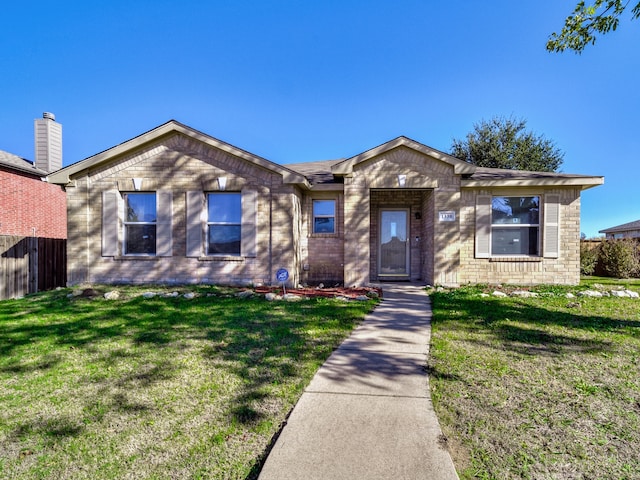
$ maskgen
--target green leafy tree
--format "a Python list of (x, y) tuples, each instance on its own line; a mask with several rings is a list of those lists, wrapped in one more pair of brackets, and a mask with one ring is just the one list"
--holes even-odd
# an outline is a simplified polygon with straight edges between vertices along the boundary
[(495, 117), (488, 121), (483, 120), (474, 125), (474, 131), (470, 133), (463, 139), (454, 139), (450, 151), (451, 155), (468, 162), (483, 167), (552, 172), (557, 171), (563, 162), (564, 153), (557, 148), (553, 142), (526, 130), (526, 121), (521, 119)]
[[(551, 52), (562, 52), (568, 49), (580, 54), (587, 45), (595, 43), (597, 34), (604, 34), (617, 29), (620, 17), (625, 10), (629, 6), (630, 0), (594, 0), (593, 5), (586, 5), (584, 0), (577, 4), (572, 14), (566, 18), (564, 26), (559, 34), (554, 32), (547, 42), (546, 49)], [(632, 19), (640, 18), (640, 1), (632, 9)]]

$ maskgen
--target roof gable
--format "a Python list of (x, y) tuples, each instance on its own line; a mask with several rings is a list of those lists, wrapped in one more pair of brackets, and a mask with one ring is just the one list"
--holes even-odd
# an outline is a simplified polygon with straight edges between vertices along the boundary
[(403, 146), (416, 151), (444, 163), (452, 166), (455, 174), (471, 174), (476, 170), (476, 166), (452, 156), (437, 150), (403, 136), (401, 136), (377, 147), (373, 148), (353, 157), (334, 164), (331, 168), (334, 175), (351, 175), (354, 168), (374, 158), (384, 154), (396, 148)]
[(117, 157), (123, 156), (130, 152), (169, 136), (178, 133), (239, 158), (272, 172), (282, 175), (285, 183), (308, 185), (306, 178), (299, 173), (219, 140), (178, 122), (174, 120), (170, 121), (136, 137), (95, 155), (66, 167), (51, 174), (47, 177), (49, 182), (60, 184), (68, 184), (73, 176), (111, 161)]

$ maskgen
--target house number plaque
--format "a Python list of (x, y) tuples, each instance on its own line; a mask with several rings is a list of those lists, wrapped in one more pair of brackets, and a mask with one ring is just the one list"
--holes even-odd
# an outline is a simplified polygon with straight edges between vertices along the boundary
[(456, 215), (455, 211), (439, 211), (439, 221), (442, 222), (451, 222), (455, 221), (456, 217)]

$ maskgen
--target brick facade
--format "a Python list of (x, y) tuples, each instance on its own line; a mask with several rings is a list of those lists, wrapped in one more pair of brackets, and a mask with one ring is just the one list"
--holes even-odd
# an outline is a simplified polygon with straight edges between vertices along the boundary
[[(68, 283), (177, 283), (276, 284), (275, 273), (280, 267), (289, 270), (289, 283), (364, 285), (394, 279), (453, 286), (468, 283), (501, 283), (524, 284), (545, 283), (574, 284), (579, 282), (580, 190), (603, 183), (601, 177), (481, 169), (402, 137), (350, 159), (288, 169), (223, 143), (174, 121), (53, 175), (53, 180), (66, 186), (68, 205)], [(481, 201), (491, 215), (491, 196), (527, 196), (540, 196), (539, 255), (514, 256), (479, 254), (479, 244), (490, 245), (489, 234), (479, 237), (490, 225), (480, 225)], [(193, 208), (204, 200), (206, 194), (219, 191), (218, 177), (226, 178), (226, 192), (238, 192), (242, 197), (242, 252), (238, 255), (207, 255), (202, 248), (206, 239), (206, 220)], [(140, 191), (156, 193), (163, 221), (158, 223), (157, 255), (128, 255), (123, 252), (123, 194), (135, 191), (134, 179), (141, 183)], [(335, 202), (334, 233), (314, 233), (313, 200), (331, 200)], [(383, 243), (379, 222), (382, 212), (406, 212), (407, 231)], [(116, 230), (104, 219), (118, 216)], [(552, 220), (543, 219), (547, 209)]]
[(64, 190), (58, 185), (54, 185), (44, 182), (41, 178), (8, 169), (0, 168), (0, 235), (9, 235), (44, 238), (63, 239), (67, 237), (66, 226), (66, 200)]

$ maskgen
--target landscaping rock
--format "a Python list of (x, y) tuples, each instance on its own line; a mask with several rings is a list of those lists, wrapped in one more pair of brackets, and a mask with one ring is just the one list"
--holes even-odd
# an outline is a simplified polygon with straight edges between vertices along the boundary
[(491, 296), (487, 293), (484, 293), (484, 292), (480, 294), (480, 297), (486, 298)]
[(598, 298), (603, 297), (603, 293), (599, 291), (591, 290), (587, 290), (579, 292), (578, 292), (577, 296), (583, 296), (587, 297)]
[(618, 297), (629, 297), (629, 296), (626, 291), (622, 290), (612, 290), (611, 292), (611, 296)]
[(183, 297), (186, 299), (194, 299), (196, 295), (192, 292), (188, 292), (183, 295)]
[(288, 293), (283, 296), (284, 301), (285, 300), (291, 302), (300, 301), (304, 299), (302, 296), (289, 293)]
[(575, 297), (575, 295), (573, 293), (569, 292), (568, 291), (565, 295), (565, 298), (570, 299), (576, 298)]
[(499, 291), (495, 291), (491, 294), (495, 297), (507, 297), (508, 295), (506, 293)]
[(626, 291), (628, 297), (633, 298), (640, 298), (640, 294), (637, 292), (629, 290), (625, 290), (625, 293)]
[(144, 292), (142, 295), (143, 298), (147, 299), (154, 298), (157, 294), (154, 292), (150, 292), (150, 291), (148, 292)]
[(535, 292), (532, 292), (524, 290), (516, 290), (511, 293), (511, 296), (518, 297), (528, 298), (532, 297), (536, 297), (539, 295)]
[(267, 301), (271, 301), (282, 300), (283, 298), (282, 296), (272, 292), (267, 292), (269, 293), (265, 294), (265, 298)]
[(120, 298), (120, 292), (113, 290), (115, 291), (110, 291), (105, 293), (103, 297), (107, 300), (116, 300)]
[(356, 297), (356, 300), (361, 301), (366, 301), (371, 300), (369, 299), (371, 298), (366, 295), (360, 295)]
[(236, 295), (236, 297), (240, 298), (244, 298), (244, 299), (253, 297), (254, 293), (252, 290), (245, 290), (238, 292)]

